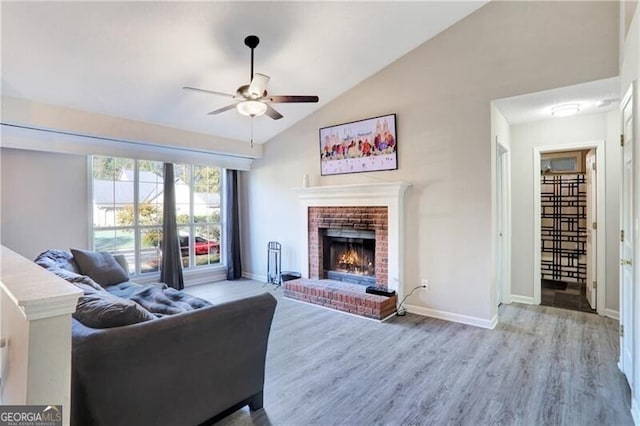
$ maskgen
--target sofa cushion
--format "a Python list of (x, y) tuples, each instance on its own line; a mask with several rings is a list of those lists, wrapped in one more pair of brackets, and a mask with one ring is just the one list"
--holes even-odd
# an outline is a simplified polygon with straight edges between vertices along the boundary
[(129, 273), (129, 266), (127, 261), (124, 255), (118, 254), (119, 255), (114, 255), (114, 258), (122, 268), (125, 272)]
[(34, 262), (46, 269), (52, 270), (59, 269), (69, 271), (79, 275), (80, 270), (75, 262), (71, 253), (63, 250), (59, 250), (51, 249), (53, 250), (48, 250), (38, 255)]
[(144, 288), (144, 286), (135, 282), (131, 281), (127, 281), (121, 283), (110, 286), (108, 286), (105, 290), (111, 294), (118, 297), (129, 299), (131, 295), (135, 292)]
[(142, 286), (140, 290), (132, 293), (128, 298), (133, 301), (139, 304), (158, 317), (186, 312), (212, 305), (210, 302), (197, 297), (192, 296), (177, 290), (166, 286), (160, 287), (154, 284)]
[(50, 250), (40, 254), (34, 262), (53, 273), (59, 277), (73, 284), (81, 289), (86, 293), (98, 291), (104, 291), (104, 289), (89, 277), (78, 273), (79, 271), (70, 253), (60, 250)]
[(70, 249), (75, 261), (79, 268), (81, 273), (88, 276), (102, 286), (107, 286), (116, 284), (129, 280), (128, 272), (124, 270), (111, 253), (107, 252), (97, 252), (75, 249)]
[(73, 317), (87, 326), (93, 328), (109, 328), (123, 326), (151, 320), (155, 319), (155, 316), (145, 309), (134, 302), (129, 300), (116, 297), (106, 292), (92, 292), (81, 296), (78, 302), (76, 310)]

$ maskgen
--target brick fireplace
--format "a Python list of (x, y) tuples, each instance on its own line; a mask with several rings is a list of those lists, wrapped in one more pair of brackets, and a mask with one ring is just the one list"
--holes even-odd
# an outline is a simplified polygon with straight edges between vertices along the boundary
[(369, 230), (374, 232), (376, 240), (375, 245), (375, 283), (396, 291), (400, 299), (405, 291), (403, 287), (404, 269), (402, 265), (404, 240), (404, 195), (410, 184), (406, 182), (379, 182), (374, 184), (363, 184), (328, 186), (315, 186), (296, 189), (300, 203), (300, 235), (304, 236), (300, 241), (298, 249), (301, 277), (315, 280), (322, 279), (323, 267), (318, 250), (322, 250), (321, 233), (330, 228), (341, 230)]
[[(318, 279), (326, 278), (341, 279), (345, 281), (387, 287), (388, 283), (388, 208), (384, 206), (310, 206), (308, 210), (308, 243), (309, 279)], [(373, 274), (363, 270), (366, 266), (354, 267), (355, 271), (347, 271), (341, 274), (328, 275), (333, 271), (328, 271), (327, 260), (329, 253), (327, 245), (327, 235), (333, 235), (327, 231), (332, 231), (335, 235), (344, 236), (343, 241), (362, 241), (361, 237), (369, 231), (373, 239), (374, 252), (368, 257), (372, 259), (359, 259), (363, 264), (368, 261), (375, 272)], [(370, 282), (365, 278), (359, 280), (358, 275), (373, 275)]]
[[(403, 182), (356, 185), (308, 187), (296, 189), (301, 205), (302, 229), (299, 249), (302, 278), (283, 283), (285, 297), (380, 321), (384, 321), (395, 313), (397, 302), (403, 295), (403, 268), (401, 264), (403, 240), (404, 193), (410, 184)], [(365, 287), (372, 284), (384, 287), (397, 293), (390, 295), (378, 295), (365, 293)]]

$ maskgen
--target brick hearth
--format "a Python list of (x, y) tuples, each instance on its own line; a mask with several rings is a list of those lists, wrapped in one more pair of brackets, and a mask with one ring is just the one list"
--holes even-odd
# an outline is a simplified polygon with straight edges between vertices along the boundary
[(283, 285), (285, 297), (323, 306), (329, 308), (358, 315), (377, 320), (382, 320), (395, 313), (397, 300), (397, 296), (387, 297), (365, 293), (365, 286), (330, 280), (297, 279), (297, 280), (286, 281)]

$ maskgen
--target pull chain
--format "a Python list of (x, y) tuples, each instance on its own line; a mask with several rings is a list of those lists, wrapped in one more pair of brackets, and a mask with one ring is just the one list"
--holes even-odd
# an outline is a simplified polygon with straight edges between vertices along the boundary
[(253, 142), (254, 124), (254, 116), (251, 116), (251, 138), (250, 142), (251, 144), (251, 148), (253, 148)]

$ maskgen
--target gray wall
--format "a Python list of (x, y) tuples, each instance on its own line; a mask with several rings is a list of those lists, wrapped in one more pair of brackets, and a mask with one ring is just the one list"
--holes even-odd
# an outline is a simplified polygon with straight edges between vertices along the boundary
[[(291, 189), (300, 186), (303, 175), (309, 172), (312, 184), (321, 185), (407, 181), (412, 183), (406, 202), (405, 278), (404, 289), (412, 289), (424, 278), (430, 281), (430, 292), (416, 292), (409, 301), (411, 305), (488, 321), (495, 317), (492, 223), (490, 101), (496, 99), (615, 76), (618, 72), (618, 5), (613, 2), (492, 2), (381, 71), (266, 144), (263, 157), (242, 182), (247, 195), (244, 222), (244, 269), (254, 276), (266, 276), (265, 246), (270, 239), (284, 243), (283, 268), (299, 270), (304, 260), (292, 248), (298, 247), (300, 221), (297, 197)], [(391, 113), (398, 113), (399, 170), (395, 171), (320, 177), (318, 129), (330, 125)]]
[(88, 242), (89, 218), (87, 163), (86, 156), (59, 154), (1, 148), (0, 153), (1, 177), (1, 243), (29, 259), (34, 259), (40, 252), (53, 248), (66, 249), (73, 248), (87, 248)]

